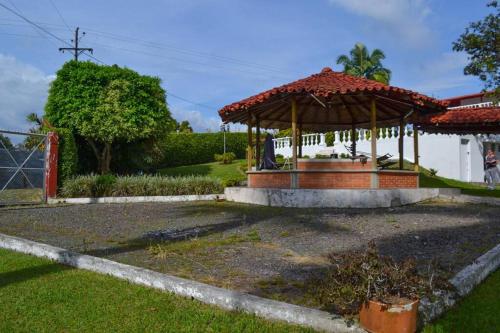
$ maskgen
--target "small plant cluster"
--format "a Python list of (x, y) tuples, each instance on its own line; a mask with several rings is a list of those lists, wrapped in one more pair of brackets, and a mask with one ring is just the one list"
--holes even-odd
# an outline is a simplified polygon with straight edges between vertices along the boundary
[(438, 170), (431, 168), (430, 167), (429, 172), (430, 176), (435, 177), (437, 175), (438, 171)]
[(113, 196), (117, 197), (122, 196), (157, 196), (180, 195), (198, 195), (218, 193), (223, 193), (223, 186), (220, 180), (214, 178), (203, 176), (170, 177), (142, 175), (144, 176), (126, 176), (118, 177), (111, 175), (86, 175), (75, 177), (65, 181), (61, 190), (62, 197), (94, 197)]
[(214, 154), (214, 160), (221, 163), (222, 164), (230, 164), (236, 159), (236, 155), (232, 152), (225, 152), (227, 153), (219, 154)]
[(350, 157), (350, 155), (345, 153), (341, 153), (340, 156), (341, 159), (349, 159)]
[(429, 276), (424, 276), (418, 273), (414, 259), (408, 259), (400, 263), (396, 262), (391, 257), (380, 256), (373, 241), (364, 252), (348, 252), (341, 254), (332, 253), (328, 256), (332, 266), (324, 277), (313, 283), (313, 293), (324, 308), (345, 315), (354, 315), (358, 313), (362, 304), (370, 300), (374, 300), (390, 304), (397, 300), (406, 299), (413, 300), (425, 297), (431, 297), (434, 289), (446, 290), (451, 288), (450, 284), (444, 279), (438, 277), (430, 272)]
[(317, 154), (315, 156), (316, 159), (330, 159), (331, 157), (329, 155)]

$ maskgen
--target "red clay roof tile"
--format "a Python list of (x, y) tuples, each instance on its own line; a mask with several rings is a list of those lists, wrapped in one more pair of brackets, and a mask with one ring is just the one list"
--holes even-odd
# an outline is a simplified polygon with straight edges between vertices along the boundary
[(427, 116), (422, 119), (422, 124), (433, 125), (443, 125), (466, 124), (500, 123), (500, 107), (492, 107), (470, 108), (462, 108), (450, 109), (442, 113)]
[(320, 73), (271, 89), (234, 103), (228, 105), (219, 110), (219, 114), (223, 117), (232, 112), (245, 110), (260, 103), (264, 102), (273, 96), (282, 93), (311, 93), (319, 97), (328, 97), (337, 94), (359, 93), (365, 91), (374, 92), (379, 92), (383, 91), (403, 95), (410, 98), (410, 101), (418, 105), (422, 105), (425, 103), (433, 104), (439, 107), (443, 107), (448, 105), (447, 101), (442, 101), (408, 90), (388, 85), (375, 81), (338, 72), (334, 72), (331, 68), (325, 67)]

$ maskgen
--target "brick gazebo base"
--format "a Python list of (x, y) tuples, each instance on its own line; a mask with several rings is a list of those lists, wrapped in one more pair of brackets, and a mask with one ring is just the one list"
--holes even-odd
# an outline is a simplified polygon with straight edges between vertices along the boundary
[(418, 172), (401, 170), (371, 170), (371, 163), (362, 163), (358, 161), (345, 160), (319, 159), (298, 159), (298, 170), (271, 170), (251, 171), (247, 172), (249, 188), (268, 188), (291, 189), (380, 189), (419, 188)]

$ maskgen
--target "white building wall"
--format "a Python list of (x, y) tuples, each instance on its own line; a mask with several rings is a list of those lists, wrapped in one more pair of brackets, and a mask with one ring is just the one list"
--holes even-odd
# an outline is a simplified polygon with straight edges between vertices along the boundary
[[(466, 136), (419, 133), (419, 149), (420, 165), (426, 168), (432, 168), (438, 170), (438, 175), (448, 178), (471, 182), (484, 182), (483, 158), (483, 143), (485, 139), (500, 144), (500, 136), (486, 138), (482, 136), (464, 135)], [(334, 132), (335, 139), (333, 147), (326, 147), (325, 134), (309, 134), (303, 136), (304, 144), (302, 149), (303, 155), (307, 155), (313, 158), (316, 154), (331, 150), (338, 154), (349, 154), (345, 146), (351, 146), (351, 140), (347, 130), (342, 141), (340, 132)], [(381, 132), (385, 131), (386, 135), (380, 135), (377, 141), (377, 155), (383, 155), (387, 153), (393, 155), (393, 159), (399, 159), (397, 129), (391, 130), (395, 135), (391, 138), (387, 129), (382, 129)], [(291, 143), (291, 138), (280, 138), (275, 140), (275, 153), (288, 157), (292, 156)], [(404, 141), (404, 158), (412, 163), (414, 159), (413, 140), (411, 130), (406, 129)], [(365, 153), (369, 154), (371, 150), (371, 141), (365, 136), (365, 131), (361, 131), (357, 143), (357, 150), (360, 154)], [(468, 140), (467, 154), (461, 153), (461, 139)], [(313, 136), (318, 138), (311, 142)], [(465, 172), (467, 167), (470, 172)], [(497, 155), (500, 155), (497, 148)]]

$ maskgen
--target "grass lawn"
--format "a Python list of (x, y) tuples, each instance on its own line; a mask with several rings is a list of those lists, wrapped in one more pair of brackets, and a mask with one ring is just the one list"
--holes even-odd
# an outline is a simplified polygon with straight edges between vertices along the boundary
[[(429, 170), (428, 170), (420, 166), (421, 171), (419, 177), (420, 187), (429, 188), (457, 188), (461, 189), (463, 194), (471, 195), (476, 196), (481, 196), (500, 197), (500, 188), (498, 187), (494, 190), (488, 190), (485, 185), (480, 185), (447, 178), (441, 177), (437, 175), (435, 176), (431, 176)], [(404, 165), (404, 170), (413, 170), (413, 164), (405, 160)], [(395, 169), (399, 166), (395, 165), (390, 168)]]
[(446, 333), (450, 332), (457, 333), (463, 332), (488, 333), (500, 332), (500, 270), (498, 270), (488, 277), (482, 284), (477, 287), (465, 298), (443, 316), (434, 323), (425, 327), (422, 333)]
[(446, 188), (460, 188), (463, 194), (471, 195), (476, 196), (483, 196), (500, 197), (500, 190), (498, 186), (495, 190), (488, 190), (485, 185), (481, 185), (470, 183), (460, 181), (437, 176), (431, 176), (426, 170), (420, 173), (419, 179), (421, 187)]
[(161, 332), (313, 332), (313, 330), (281, 323), (266, 321), (254, 316), (237, 312), (228, 312), (196, 301), (136, 285), (104, 275), (60, 265), (47, 260), (0, 249), (0, 332)]
[(191, 165), (168, 168), (161, 169), (159, 173), (163, 175), (174, 176), (201, 175), (211, 176), (219, 179), (227, 185), (233, 185), (237, 182), (246, 180), (246, 176), (240, 166), (245, 163), (245, 160), (236, 160), (231, 164), (221, 164), (218, 162), (207, 163), (203, 164)]
[(35, 202), (41, 202), (43, 198), (43, 190), (37, 188), (33, 189), (7, 189), (0, 192), (0, 204), (5, 203), (14, 203), (12, 202), (18, 203), (25, 202), (30, 203)]

